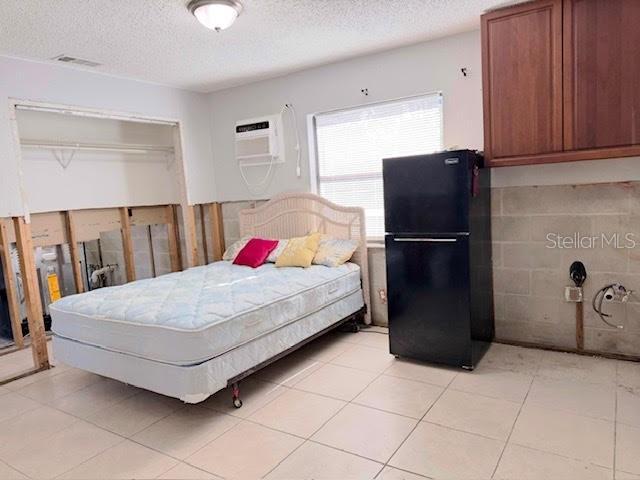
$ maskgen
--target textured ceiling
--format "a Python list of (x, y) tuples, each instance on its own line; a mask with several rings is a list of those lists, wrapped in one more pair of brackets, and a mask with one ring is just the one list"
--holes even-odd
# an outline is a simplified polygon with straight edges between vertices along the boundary
[(313, 66), (478, 28), (480, 15), (484, 10), (503, 4), (505, 0), (241, 0), (245, 8), (241, 16), (230, 29), (217, 33), (201, 26), (185, 7), (187, 0), (0, 0), (0, 54), (44, 61), (61, 54), (92, 60), (103, 64), (91, 70), (200, 91), (210, 91), (283, 74)]

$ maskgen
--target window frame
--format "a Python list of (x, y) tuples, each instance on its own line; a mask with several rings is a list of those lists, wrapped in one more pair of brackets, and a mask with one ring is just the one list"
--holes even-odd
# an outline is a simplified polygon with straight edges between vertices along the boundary
[[(441, 105), (440, 114), (440, 145), (444, 150), (444, 115), (445, 105), (443, 92), (439, 90), (419, 94), (386, 100), (370, 102), (339, 108), (312, 113), (307, 116), (307, 127), (309, 151), (309, 162), (310, 182), (311, 192), (320, 196), (320, 174), (317, 129), (317, 117), (322, 115), (345, 112), (393, 103), (400, 103), (419, 99), (423, 97), (439, 96)], [(367, 237), (367, 242), (374, 247), (384, 246), (384, 234), (383, 236)], [(370, 177), (379, 176), (376, 174), (362, 174), (353, 176)]]

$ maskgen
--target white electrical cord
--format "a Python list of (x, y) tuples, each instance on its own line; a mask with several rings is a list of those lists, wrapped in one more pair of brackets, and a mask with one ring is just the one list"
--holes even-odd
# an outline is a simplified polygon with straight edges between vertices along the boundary
[(297, 118), (295, 110), (293, 104), (286, 104), (282, 111), (284, 113), (284, 109), (288, 109), (291, 113), (292, 123), (293, 121), (293, 127), (295, 134), (295, 139), (296, 143), (294, 148), (296, 152), (296, 175), (299, 179), (301, 176), (301, 158), (300, 143), (298, 127), (297, 122)]
[[(240, 173), (245, 184), (250, 193), (254, 196), (258, 196), (265, 193), (272, 173), (275, 162), (275, 159), (272, 155), (270, 158), (269, 167), (264, 177), (258, 182), (250, 183), (244, 171), (245, 166), (241, 163), (239, 165)], [(296, 114), (293, 105), (286, 103), (279, 112), (282, 117), (286, 110), (291, 112), (291, 117), (295, 134), (295, 139), (296, 143), (294, 148), (296, 152), (296, 174), (299, 179), (301, 176), (301, 156), (299, 134)], [(256, 187), (264, 187), (265, 188), (259, 188), (257, 191)], [(283, 136), (283, 131), (279, 133)]]

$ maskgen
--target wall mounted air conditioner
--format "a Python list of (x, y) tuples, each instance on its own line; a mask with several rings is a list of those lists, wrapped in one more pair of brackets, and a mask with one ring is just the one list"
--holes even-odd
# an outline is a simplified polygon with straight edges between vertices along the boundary
[(275, 163), (284, 163), (285, 159), (285, 154), (282, 121), (282, 115), (272, 115), (268, 116), (243, 120), (236, 123), (235, 132), (235, 146), (236, 160), (243, 166), (273, 165)]

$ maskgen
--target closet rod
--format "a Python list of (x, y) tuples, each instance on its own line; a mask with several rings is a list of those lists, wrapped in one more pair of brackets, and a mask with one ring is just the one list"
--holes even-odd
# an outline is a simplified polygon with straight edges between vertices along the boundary
[(70, 142), (58, 142), (54, 143), (50, 142), (30, 140), (20, 140), (21, 147), (44, 149), (67, 150), (115, 151), (125, 153), (174, 153), (173, 147), (167, 147), (152, 145), (128, 144), (97, 144)]
[(104, 113), (92, 111), (80, 110), (75, 110), (71, 108), (53, 107), (34, 105), (29, 105), (17, 103), (15, 109), (22, 110), (35, 111), (75, 116), (101, 119), (122, 121), (171, 126), (177, 126), (177, 121), (163, 120), (150, 118), (140, 117), (133, 115), (119, 114), (104, 112)]

